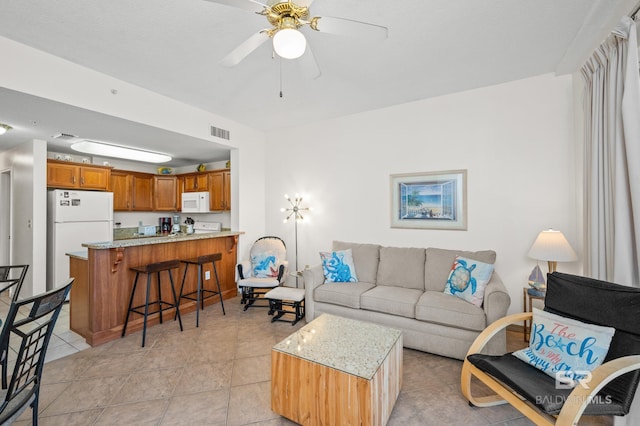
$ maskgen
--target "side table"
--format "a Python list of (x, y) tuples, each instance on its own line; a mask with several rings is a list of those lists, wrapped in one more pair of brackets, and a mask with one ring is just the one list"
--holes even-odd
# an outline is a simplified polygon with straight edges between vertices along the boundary
[[(523, 287), (523, 312), (532, 312), (533, 304), (533, 300), (544, 300), (544, 296), (538, 296), (529, 294), (527, 290), (531, 287)], [(525, 342), (529, 343), (530, 327), (530, 323), (529, 319), (524, 321), (523, 337)]]
[(302, 271), (295, 271), (289, 273), (289, 276), (294, 277), (295, 277), (296, 285), (295, 287), (297, 288), (301, 287), (299, 285), (299, 280), (303, 280), (302, 287), (303, 289), (304, 287), (304, 283)]

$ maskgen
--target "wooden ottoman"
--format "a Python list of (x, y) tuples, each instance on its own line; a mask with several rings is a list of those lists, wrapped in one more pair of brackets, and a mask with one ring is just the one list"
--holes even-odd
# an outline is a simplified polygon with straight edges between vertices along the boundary
[(273, 411), (301, 425), (385, 425), (389, 419), (402, 385), (403, 348), (401, 331), (387, 327), (327, 314), (323, 314), (273, 347), (271, 366), (271, 407)]

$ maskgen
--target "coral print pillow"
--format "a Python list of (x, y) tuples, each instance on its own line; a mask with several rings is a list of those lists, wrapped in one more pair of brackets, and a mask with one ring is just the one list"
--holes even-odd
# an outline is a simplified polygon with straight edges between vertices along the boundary
[(608, 352), (610, 343), (615, 331), (614, 328), (595, 325), (563, 317), (534, 308), (530, 342), (529, 347), (512, 353), (516, 357), (539, 369), (569, 387), (573, 387), (591, 371), (601, 365)]
[(255, 255), (251, 257), (251, 262), (253, 270), (253, 276), (259, 278), (273, 278), (278, 276), (278, 270), (276, 266), (276, 255), (266, 253), (266, 254)]
[(457, 255), (455, 260), (445, 287), (444, 293), (459, 297), (479, 307), (482, 306), (485, 289), (491, 278), (494, 268), (494, 264), (489, 264), (466, 258)]
[(321, 259), (326, 283), (339, 282), (356, 282), (358, 281), (353, 260), (351, 248), (346, 250), (330, 252), (320, 252)]

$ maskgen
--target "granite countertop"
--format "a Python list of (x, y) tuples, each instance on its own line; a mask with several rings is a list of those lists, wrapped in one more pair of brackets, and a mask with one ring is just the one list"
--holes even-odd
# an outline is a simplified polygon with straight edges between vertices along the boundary
[(107, 249), (159, 244), (183, 241), (228, 237), (241, 235), (244, 232), (224, 231), (218, 232), (186, 234), (182, 233), (178, 234), (171, 234), (153, 237), (140, 237), (128, 239), (124, 239), (115, 241), (99, 242), (83, 243), (82, 246), (91, 249)]
[(65, 253), (67, 256), (75, 258), (82, 260), (88, 260), (88, 250), (83, 250), (79, 251), (69, 252)]

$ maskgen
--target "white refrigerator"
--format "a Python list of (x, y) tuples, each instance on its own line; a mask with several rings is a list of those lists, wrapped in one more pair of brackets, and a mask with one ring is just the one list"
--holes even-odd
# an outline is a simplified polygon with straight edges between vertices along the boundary
[(82, 247), (82, 243), (89, 243), (109, 241), (113, 241), (113, 193), (105, 192), (74, 190), (62, 190), (58, 189), (48, 191), (47, 230), (47, 290), (61, 286), (69, 279), (69, 257), (65, 254), (71, 252), (87, 251), (87, 247)]

